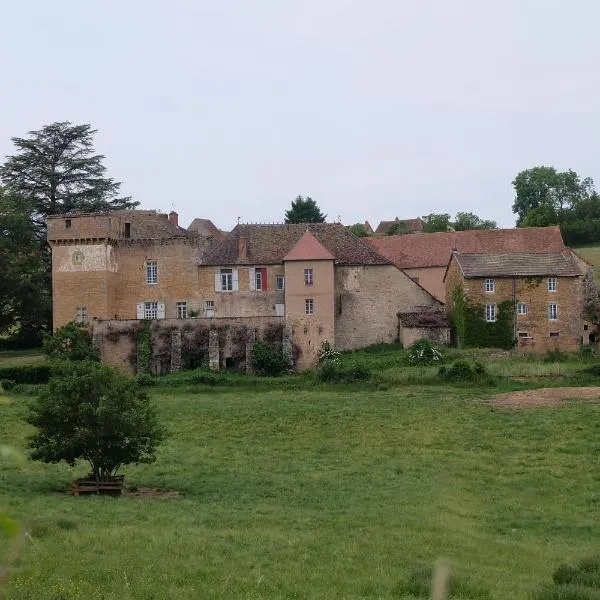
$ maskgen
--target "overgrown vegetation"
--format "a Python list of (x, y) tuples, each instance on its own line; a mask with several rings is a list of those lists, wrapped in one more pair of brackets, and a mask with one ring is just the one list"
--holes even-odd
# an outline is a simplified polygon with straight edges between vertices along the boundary
[(99, 354), (97, 348), (93, 347), (91, 334), (88, 327), (74, 322), (70, 322), (57, 330), (52, 334), (48, 334), (44, 339), (43, 348), (44, 353), (52, 359), (76, 361), (87, 360), (91, 360), (95, 361), (99, 360)]
[(600, 556), (594, 556), (580, 560), (575, 567), (567, 564), (562, 564), (555, 569), (552, 576), (553, 583), (544, 586), (533, 596), (534, 600), (597, 600), (600, 596)]
[(288, 359), (284, 356), (281, 344), (270, 344), (264, 341), (257, 341), (253, 344), (252, 353), (252, 366), (255, 373), (262, 376), (266, 376), (277, 377), (289, 369)]
[(424, 365), (439, 364), (442, 360), (442, 354), (438, 347), (430, 340), (426, 339), (421, 339), (414, 342), (408, 349), (407, 356), (409, 365)]

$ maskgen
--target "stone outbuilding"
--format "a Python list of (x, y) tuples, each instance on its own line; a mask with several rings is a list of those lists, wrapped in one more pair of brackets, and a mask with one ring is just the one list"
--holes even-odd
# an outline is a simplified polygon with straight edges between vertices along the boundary
[(446, 346), (450, 345), (451, 339), (451, 327), (450, 320), (446, 312), (442, 311), (423, 311), (419, 312), (398, 313), (399, 340), (403, 348), (407, 348), (413, 343), (421, 339), (427, 339), (437, 344)]

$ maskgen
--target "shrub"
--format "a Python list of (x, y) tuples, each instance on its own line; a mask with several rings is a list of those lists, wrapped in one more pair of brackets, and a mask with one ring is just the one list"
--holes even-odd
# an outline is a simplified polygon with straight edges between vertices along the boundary
[(317, 381), (332, 383), (341, 381), (343, 378), (343, 372), (339, 362), (333, 361), (324, 361), (317, 369), (315, 374)]
[(552, 574), (553, 584), (543, 586), (534, 596), (534, 600), (592, 600), (600, 597), (600, 557), (594, 556), (581, 560), (576, 567), (565, 564), (559, 565)]
[(73, 467), (79, 458), (87, 460), (91, 468), (91, 477), (101, 480), (111, 479), (123, 464), (152, 463), (155, 459), (155, 450), (163, 435), (154, 406), (150, 402), (147, 392), (139, 386), (136, 380), (121, 373), (113, 368), (89, 361), (69, 362), (65, 361), (57, 364), (49, 384), (33, 406), (27, 421), (38, 429), (30, 440), (32, 459), (50, 463), (65, 461)]
[(51, 374), (51, 367), (48, 365), (21, 365), (23, 366), (8, 367), (0, 368), (0, 379), (5, 380), (11, 380), (18, 384), (22, 383), (31, 384), (47, 383), (49, 381)]
[(139, 386), (144, 387), (152, 386), (156, 383), (154, 378), (148, 373), (140, 373), (136, 376), (136, 380)]
[(346, 373), (346, 380), (351, 381), (365, 381), (370, 378), (371, 374), (367, 366), (364, 362), (360, 361), (354, 361), (349, 367)]
[(202, 384), (211, 386), (215, 386), (220, 384), (223, 380), (219, 378), (219, 376), (213, 373), (195, 373), (186, 378), (186, 382), (194, 384)]
[(590, 374), (594, 376), (600, 376), (600, 363), (597, 363), (583, 369), (583, 372)]
[(559, 350), (549, 350), (546, 354), (543, 360), (547, 363), (559, 363), (564, 362), (568, 359), (568, 355), (563, 352)]
[(5, 391), (9, 391), (15, 387), (16, 383), (16, 381), (11, 379), (2, 379), (1, 381), (0, 379), (0, 384), (1, 388)]
[(51, 358), (64, 360), (79, 361), (86, 360), (99, 361), (99, 355), (98, 350), (93, 346), (91, 333), (87, 327), (74, 322), (70, 322), (56, 331), (51, 335), (46, 336), (44, 340), (43, 347), (44, 352)]
[(318, 364), (322, 364), (326, 361), (332, 361), (336, 362), (340, 364), (341, 353), (334, 350), (331, 346), (330, 342), (326, 340), (322, 343), (318, 353), (317, 360)]
[(438, 372), (438, 376), (448, 381), (456, 382), (465, 381), (470, 381), (482, 378), (486, 375), (485, 367), (481, 363), (475, 362), (472, 366), (467, 360), (456, 360), (450, 367), (441, 366)]
[(252, 353), (252, 365), (256, 374), (263, 376), (278, 376), (285, 372), (289, 367), (287, 360), (283, 353), (281, 346), (275, 345), (270, 345), (261, 341), (256, 341), (253, 346)]
[(407, 356), (409, 364), (414, 365), (427, 365), (439, 363), (442, 361), (442, 355), (438, 348), (429, 340), (424, 338), (413, 343), (408, 349)]

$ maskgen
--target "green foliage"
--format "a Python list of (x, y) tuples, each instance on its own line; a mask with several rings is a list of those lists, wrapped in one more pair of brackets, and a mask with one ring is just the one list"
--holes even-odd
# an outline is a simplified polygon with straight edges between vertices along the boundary
[(92, 337), (89, 328), (84, 325), (78, 324), (74, 322), (70, 322), (59, 329), (52, 334), (47, 335), (44, 340), (43, 351), (49, 358), (53, 359), (77, 361), (86, 360), (99, 360), (99, 354), (97, 349), (92, 345)]
[(0, 367), (0, 379), (5, 380), (11, 380), (18, 384), (22, 383), (29, 384), (34, 384), (47, 383), (50, 378), (52, 370), (49, 365), (43, 364), (45, 365), (25, 365), (9, 367)]
[(450, 382), (458, 382), (473, 381), (484, 377), (486, 374), (485, 368), (482, 363), (478, 362), (471, 364), (466, 360), (461, 359), (457, 360), (449, 367), (441, 366), (438, 372), (438, 376), (444, 380)]
[(92, 477), (105, 480), (114, 476), (122, 465), (154, 462), (156, 447), (163, 437), (163, 431), (159, 424), (156, 411), (147, 394), (138, 384), (136, 380), (121, 373), (113, 368), (87, 361), (73, 362), (65, 361), (56, 365), (54, 373), (47, 388), (35, 403), (27, 420), (37, 430), (31, 439), (32, 459), (55, 464), (63, 460), (73, 467), (78, 459), (85, 459), (90, 465)]
[(452, 225), (456, 231), (483, 229), (497, 229), (497, 225), (496, 221), (482, 219), (477, 215), (471, 212), (458, 212), (454, 222)]
[(317, 356), (317, 363), (321, 364), (327, 361), (337, 362), (339, 365), (340, 361), (341, 353), (337, 351), (333, 350), (329, 341), (325, 339), (322, 343)]
[(409, 233), (408, 227), (405, 221), (396, 221), (390, 225), (386, 231), (386, 235), (394, 235), (405, 234)]
[(16, 381), (11, 379), (4, 379), (0, 380), (0, 385), (1, 389), (5, 391), (9, 391), (15, 387), (16, 383)]
[(567, 361), (569, 359), (569, 355), (557, 349), (549, 350), (543, 358), (544, 362), (551, 363), (559, 363)]
[(425, 223), (423, 229), (425, 233), (441, 232), (448, 231), (450, 227), (450, 215), (446, 213), (440, 214), (431, 213), (431, 214), (422, 217)]
[(576, 567), (565, 564), (559, 565), (553, 572), (553, 584), (542, 587), (534, 596), (534, 600), (597, 600), (600, 596), (600, 557), (595, 556), (581, 560)]
[(497, 304), (496, 322), (486, 322), (485, 317), (485, 306), (469, 303), (461, 286), (453, 290), (451, 314), (452, 323), (458, 339), (459, 346), (464, 348), (479, 347), (484, 347), (510, 349), (515, 345), (514, 330), (515, 307), (513, 302), (509, 300)]
[(313, 222), (317, 223), (325, 221), (326, 215), (321, 212), (316, 202), (311, 197), (303, 197), (299, 195), (291, 204), (291, 208), (286, 211), (285, 216), (285, 223), (306, 223)]
[(252, 351), (252, 365), (255, 373), (262, 376), (271, 376), (275, 377), (284, 373), (289, 367), (288, 363), (280, 345), (271, 344), (261, 341), (256, 341), (253, 346)]
[(343, 366), (340, 361), (328, 360), (319, 365), (315, 373), (315, 377), (318, 382), (329, 383), (351, 383), (368, 381), (371, 377), (371, 373), (364, 361), (355, 360)]
[(137, 332), (136, 344), (137, 360), (136, 369), (138, 373), (148, 373), (150, 368), (150, 362), (152, 355), (152, 336), (151, 321), (145, 320), (142, 327)]
[(143, 372), (136, 375), (136, 380), (139, 386), (144, 387), (149, 387), (155, 385), (156, 379), (152, 375), (148, 373)]
[(407, 354), (407, 358), (410, 365), (424, 365), (437, 364), (442, 361), (442, 355), (440, 351), (430, 340), (424, 338), (414, 342), (408, 349)]
[(360, 223), (355, 224), (347, 227), (347, 230), (355, 236), (360, 238), (367, 237), (372, 234), (367, 232), (364, 224)]
[(597, 364), (590, 365), (590, 366), (583, 369), (583, 372), (587, 373), (594, 376), (600, 377), (600, 363), (595, 363)]

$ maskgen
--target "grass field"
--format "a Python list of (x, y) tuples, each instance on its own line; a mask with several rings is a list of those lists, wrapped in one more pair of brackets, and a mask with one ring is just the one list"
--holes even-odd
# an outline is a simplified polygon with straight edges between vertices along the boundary
[(578, 248), (573, 249), (586, 260), (593, 265), (594, 274), (597, 283), (600, 283), (600, 245), (593, 245), (589, 246), (585, 246)]
[(0, 368), (5, 367), (9, 367), (41, 364), (45, 362), (46, 358), (40, 349), (34, 349), (30, 350), (8, 351), (0, 351)]
[[(462, 583), (462, 598), (523, 599), (550, 577), (554, 566), (594, 554), (600, 542), (597, 518), (600, 496), (598, 464), (600, 405), (568, 403), (559, 407), (524, 410), (497, 410), (484, 401), (493, 390), (404, 385), (385, 390), (330, 389), (186, 393), (177, 389), (152, 391), (170, 434), (153, 465), (125, 468), (128, 484), (180, 491), (180, 498), (73, 498), (62, 493), (76, 474), (86, 473), (84, 465), (75, 472), (64, 465), (0, 464), (0, 505), (29, 525), (31, 535), (7, 590), (8, 599), (163, 599), (188, 598), (301, 599), (416, 598), (421, 569), (447, 556)], [(23, 450), (29, 429), (23, 422), (28, 400), (17, 395), (0, 398), (0, 441)]]

